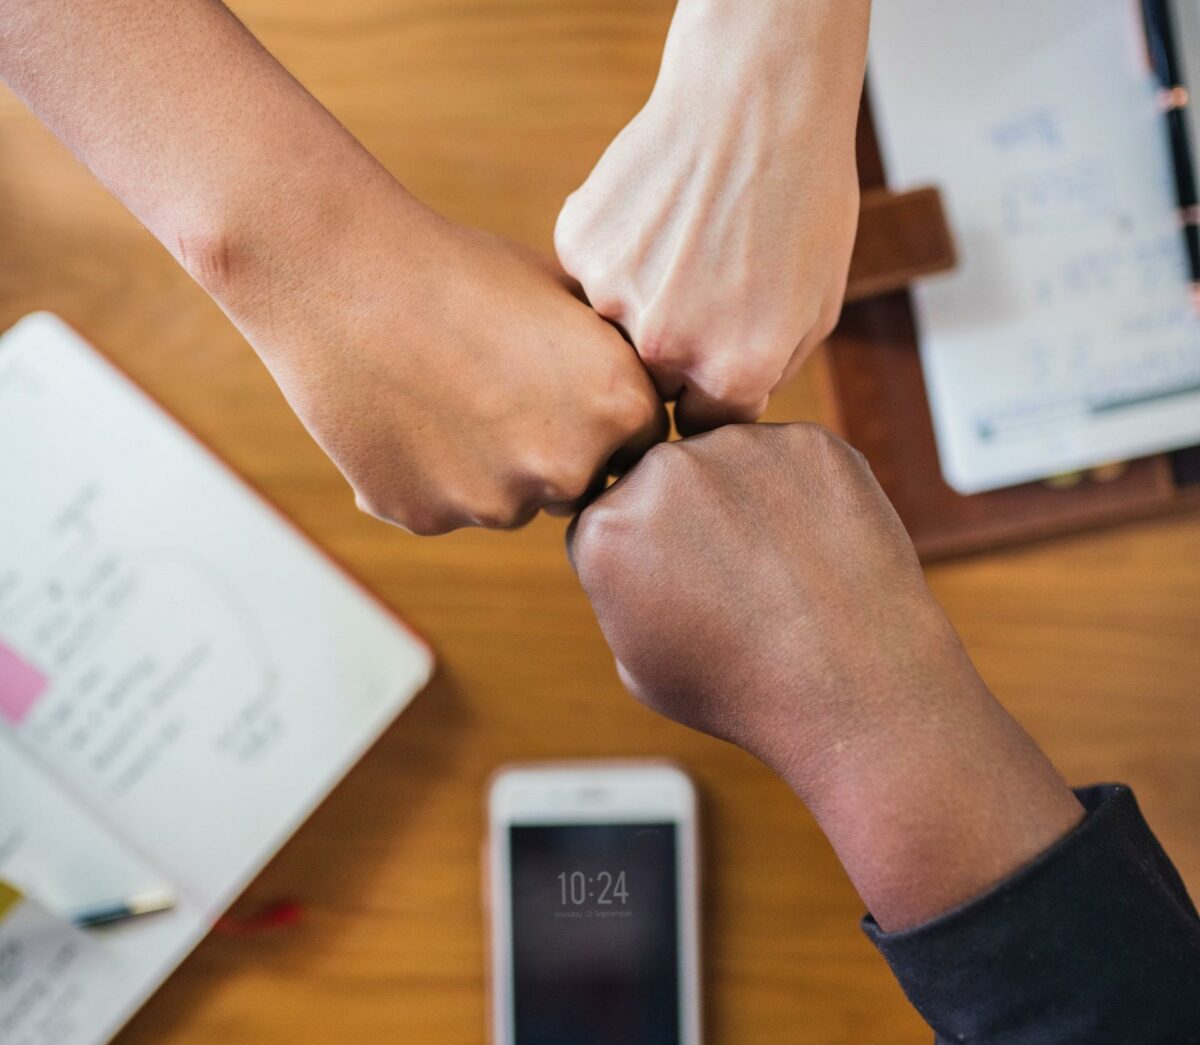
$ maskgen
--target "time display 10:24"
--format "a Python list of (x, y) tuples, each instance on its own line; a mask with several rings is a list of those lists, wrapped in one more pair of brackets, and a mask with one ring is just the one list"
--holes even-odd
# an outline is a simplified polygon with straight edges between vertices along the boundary
[(600, 871), (593, 877), (581, 871), (563, 872), (557, 876), (561, 887), (561, 906), (581, 906), (588, 902), (594, 902), (599, 905), (626, 904), (628, 900), (628, 892), (626, 884), (626, 872), (622, 870), (615, 873), (607, 871)]

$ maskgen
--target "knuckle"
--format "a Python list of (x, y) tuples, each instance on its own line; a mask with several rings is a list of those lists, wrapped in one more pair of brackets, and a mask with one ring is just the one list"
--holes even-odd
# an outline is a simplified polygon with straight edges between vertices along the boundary
[(832, 450), (833, 445), (843, 442), (827, 428), (819, 424), (811, 422), (797, 422), (779, 427), (779, 431), (784, 432), (800, 445), (811, 449)]
[(583, 462), (565, 452), (540, 449), (526, 451), (517, 484), (524, 496), (514, 497), (521, 503), (511, 514), (520, 514), (531, 509), (535, 512), (547, 504), (573, 501), (582, 497), (590, 485), (593, 474), (585, 466), (591, 462)]
[(631, 509), (648, 519), (658, 513), (670, 513), (681, 500), (688, 500), (696, 491), (708, 487), (711, 477), (713, 451), (717, 446), (707, 436), (703, 438), (660, 443), (650, 448), (642, 458), (630, 479), (629, 492), (634, 502)]
[(357, 508), (361, 513), (377, 520), (402, 526), (408, 528), (398, 512), (385, 500), (374, 494), (362, 491), (355, 491), (355, 503)]
[(822, 343), (832, 336), (839, 324), (842, 312), (842, 302), (840, 294), (834, 301), (827, 305), (818, 318), (815, 327), (815, 340)]
[(686, 367), (695, 357), (695, 353), (689, 344), (690, 338), (677, 326), (670, 322), (656, 309), (640, 313), (634, 325), (634, 341), (639, 355), (647, 366), (668, 365), (675, 367)]
[(605, 269), (597, 262), (596, 237), (588, 234), (588, 223), (581, 191), (577, 190), (568, 197), (556, 220), (553, 237), (555, 251), (560, 263), (567, 272), (581, 283), (590, 292), (604, 279)]
[(629, 312), (628, 300), (617, 288), (606, 272), (597, 271), (584, 272), (583, 277), (577, 277), (584, 288), (587, 295), (588, 302), (596, 313), (608, 320), (624, 322)]
[(858, 468), (866, 464), (865, 456), (839, 436), (827, 428), (818, 424), (805, 422), (782, 426), (804, 451), (813, 456), (820, 458), (826, 466), (838, 470), (849, 467)]
[(822, 428), (824, 448), (827, 454), (845, 467), (858, 467), (866, 463), (866, 458), (861, 452), (838, 435), (827, 429)]
[(433, 537), (445, 535), (456, 528), (456, 523), (447, 517), (429, 513), (419, 513), (411, 516), (394, 519), (395, 524), (416, 536), (425, 537)]
[(622, 435), (630, 435), (646, 429), (654, 423), (660, 407), (659, 401), (649, 387), (635, 387), (623, 386), (622, 391), (615, 399), (612, 409), (612, 416)]
[(856, 466), (862, 470), (869, 473), (873, 476), (874, 473), (869, 460), (865, 454), (857, 448), (848, 443), (841, 441), (842, 446)]
[(588, 491), (592, 484), (594, 474), (590, 471), (586, 471), (577, 464), (556, 471), (545, 482), (544, 503), (573, 502), (580, 500)]
[(429, 504), (427, 505), (408, 505), (403, 507), (397, 506), (386, 517), (389, 521), (410, 533), (423, 537), (441, 536), (464, 524), (461, 515), (444, 506)]
[(622, 567), (628, 558), (643, 554), (647, 539), (665, 519), (678, 512), (680, 494), (701, 486), (699, 482), (688, 482), (694, 477), (699, 479), (704, 471), (703, 459), (681, 442), (656, 444), (648, 450), (635, 469), (584, 509), (577, 517), (571, 543), (573, 558), (581, 579), (586, 586), (600, 581)]
[[(750, 447), (770, 433), (771, 426), (754, 424), (729, 424), (713, 430), (705, 435), (704, 439), (714, 446), (727, 445), (735, 447)], [(700, 440), (693, 440), (694, 446), (689, 448), (694, 454), (698, 453), (701, 445)]]
[(578, 190), (567, 197), (556, 220), (553, 236), (555, 249), (561, 263), (570, 271), (572, 263), (575, 259), (577, 247), (581, 239), (577, 234), (578, 224)]
[(525, 520), (528, 510), (524, 504), (517, 503), (516, 499), (507, 495), (492, 498), (474, 505), (470, 514), (475, 525), (487, 529), (507, 529), (515, 527)]
[(621, 290), (612, 267), (583, 246), (569, 233), (556, 231), (555, 248), (558, 259), (565, 272), (579, 283), (587, 297), (588, 303), (597, 314), (609, 320), (624, 321), (629, 308), (627, 297)]
[(356, 498), (356, 505), (360, 511), (371, 517), (398, 527), (416, 536), (440, 536), (453, 530), (457, 524), (449, 514), (429, 508), (415, 509), (389, 505), (376, 499), (359, 494)]
[(690, 499), (703, 492), (737, 481), (757, 467), (756, 459), (770, 426), (754, 424), (727, 424), (672, 445), (679, 447), (679, 452), (670, 463), (670, 472), (662, 481), (674, 484), (676, 501)]
[(658, 443), (648, 449), (641, 459), (636, 473), (640, 476), (653, 476), (661, 478), (680, 468), (690, 467), (695, 457), (695, 447), (684, 441)]
[[(579, 259), (570, 273), (583, 287), (588, 303), (594, 311), (607, 320), (623, 323), (627, 320), (629, 309), (629, 298), (623, 291), (615, 271), (601, 260), (585, 256)], [(621, 336), (612, 331), (617, 338)]]
[(614, 562), (620, 554), (621, 541), (625, 525), (622, 512), (609, 500), (602, 498), (586, 508), (577, 518), (572, 539), (573, 556), (582, 581), (587, 585)]
[(747, 407), (761, 403), (771, 393), (778, 376), (759, 360), (740, 358), (728, 351), (708, 359), (694, 380), (695, 386), (712, 400)]

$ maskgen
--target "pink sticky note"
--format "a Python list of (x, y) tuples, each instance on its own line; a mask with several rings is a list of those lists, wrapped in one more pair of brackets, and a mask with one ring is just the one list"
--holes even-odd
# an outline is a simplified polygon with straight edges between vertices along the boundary
[(48, 679), (35, 667), (20, 657), (0, 640), (0, 716), (6, 719), (13, 725), (19, 725), (35, 704), (48, 685)]

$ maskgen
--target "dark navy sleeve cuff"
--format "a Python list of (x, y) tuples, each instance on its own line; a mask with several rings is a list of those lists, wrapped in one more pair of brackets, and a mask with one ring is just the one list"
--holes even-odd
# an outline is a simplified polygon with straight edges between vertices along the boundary
[(1104, 785), (1076, 791), (1088, 815), (1070, 834), (994, 889), (923, 925), (892, 933), (883, 932), (869, 914), (862, 928), (885, 957), (910, 1000), (943, 1041), (1017, 1045), (1069, 1043), (1146, 1045), (1200, 1043), (1200, 919), (1181, 879), (1144, 820), (1131, 790), (1123, 785)]

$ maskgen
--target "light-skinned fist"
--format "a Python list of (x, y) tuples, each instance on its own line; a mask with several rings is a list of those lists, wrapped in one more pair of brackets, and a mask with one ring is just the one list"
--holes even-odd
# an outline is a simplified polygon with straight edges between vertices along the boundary
[[(560, 263), (581, 284), (595, 310), (627, 332), (665, 399), (677, 399), (676, 424), (684, 434), (760, 417), (770, 394), (832, 331), (840, 314), (858, 218), (859, 196), (855, 152), (855, 132), (865, 56), (866, 3), (818, 1), (735, 5), (707, 0), (682, 0), (672, 25), (657, 83), (646, 105), (614, 140), (581, 187), (568, 198), (557, 221), (555, 240)], [(821, 45), (805, 43), (819, 33)]]

